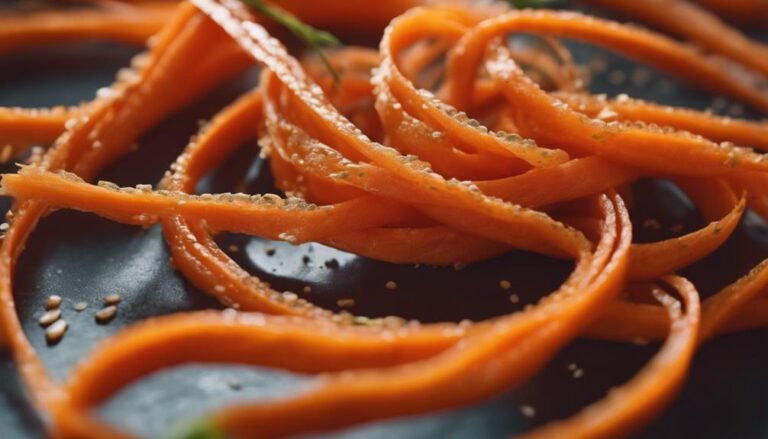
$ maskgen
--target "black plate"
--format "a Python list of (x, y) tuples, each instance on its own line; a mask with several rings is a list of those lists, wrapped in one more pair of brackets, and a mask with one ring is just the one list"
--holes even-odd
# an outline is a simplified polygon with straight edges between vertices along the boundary
[[(27, 333), (53, 375), (61, 379), (97, 342), (127, 325), (149, 317), (186, 310), (220, 306), (181, 278), (169, 265), (169, 254), (157, 227), (147, 230), (116, 224), (88, 214), (61, 211), (43, 220), (31, 239), (17, 269), (15, 294), (19, 314)], [(571, 264), (518, 252), (459, 271), (443, 268), (400, 266), (371, 261), (318, 245), (293, 246), (233, 235), (218, 237), (225, 249), (234, 243), (240, 250), (232, 254), (245, 268), (281, 289), (300, 291), (303, 285), (313, 286), (308, 300), (333, 309), (338, 298), (355, 298), (354, 312), (367, 316), (396, 315), (428, 321), (479, 319), (514, 311), (554, 288), (567, 274)], [(468, 408), (357, 427), (331, 436), (351, 438), (501, 438), (553, 419), (566, 417), (632, 376), (659, 347), (578, 340), (561, 352), (542, 373), (522, 387), (485, 403)], [(768, 438), (768, 329), (719, 338), (700, 349), (683, 391), (670, 409), (635, 437), (642, 438)], [(191, 365), (157, 373), (125, 389), (100, 409), (104, 418), (146, 437), (160, 437), (172, 424), (198, 418), (210, 409), (240, 399), (270, 398), (300, 388), (310, 377), (251, 367)], [(0, 60), (0, 105), (37, 106), (74, 103), (91, 98), (98, 87), (108, 84), (118, 68), (126, 65), (134, 49), (108, 44), (79, 44), (53, 50), (36, 50)], [(253, 71), (166, 122), (142, 139), (142, 148), (108, 169), (102, 177), (122, 184), (155, 183), (195, 130), (199, 119), (208, 117), (255, 81)], [(707, 296), (768, 256), (768, 227), (751, 213), (724, 247), (685, 272)], [(687, 230), (701, 225), (702, 219), (678, 193), (664, 182), (644, 181), (637, 185), (637, 200), (633, 215), (640, 241), (669, 237), (669, 229), (681, 223)], [(593, 90), (613, 94), (622, 91), (661, 102), (703, 108), (711, 104), (713, 97), (649, 70), (648, 82), (632, 81), (633, 63), (609, 56), (609, 68), (593, 82)], [(4, 438), (34, 438), (44, 436), (40, 420), (27, 403), (9, 354), (0, 350), (0, 435)], [(205, 190), (228, 191), (234, 184), (233, 176), (248, 175), (252, 191), (269, 187), (269, 171), (249, 147), (204, 181)], [(50, 293), (64, 296), (63, 313), (71, 328), (61, 343), (49, 348), (35, 319), (42, 311), (42, 302)], [(104, 294), (119, 293), (123, 298), (117, 318), (106, 326), (96, 325), (92, 316)], [(522, 302), (514, 306), (508, 299), (510, 292), (498, 288), (500, 279), (509, 279)], [(601, 51), (576, 45), (576, 57), (586, 63)], [(663, 227), (657, 231), (640, 227), (646, 218), (657, 218)], [(536, 407), (536, 417), (526, 419), (518, 409), (523, 403)], [(616, 85), (614, 69), (630, 72), (626, 85)], [(567, 367), (573, 362), (585, 371), (582, 379), (574, 379)], [(77, 301), (88, 301), (89, 308), (79, 314), (71, 308)], [(387, 280), (397, 280), (397, 291), (385, 289)], [(233, 391), (227, 383), (238, 379), (243, 388)], [(274, 257), (264, 253), (266, 245), (278, 248)]]

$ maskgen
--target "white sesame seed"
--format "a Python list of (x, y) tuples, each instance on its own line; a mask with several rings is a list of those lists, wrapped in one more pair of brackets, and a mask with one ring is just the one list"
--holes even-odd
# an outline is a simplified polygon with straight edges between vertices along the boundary
[(78, 302), (73, 306), (76, 311), (80, 312), (86, 309), (88, 305), (86, 302)]
[(511, 288), (511, 282), (507, 280), (500, 280), (499, 283), (499, 287), (506, 290)]
[(535, 409), (533, 406), (527, 405), (522, 405), (521, 407), (520, 405), (520, 410), (523, 415), (529, 418), (534, 417), (536, 413)]
[(104, 297), (103, 301), (105, 305), (115, 305), (121, 302), (121, 297), (117, 294), (111, 294)]
[(661, 227), (660, 223), (657, 220), (653, 219), (646, 219), (645, 221), (644, 219), (642, 226), (647, 229), (655, 230), (659, 230)]
[(350, 298), (348, 299), (341, 299), (337, 300), (337, 305), (340, 307), (353, 307), (355, 304), (355, 300)]
[(44, 304), (44, 308), (47, 310), (51, 310), (59, 307), (62, 301), (61, 297), (57, 295), (50, 295), (46, 300)]
[(117, 309), (114, 305), (110, 305), (100, 310), (95, 314), (95, 318), (98, 323), (106, 323), (113, 319), (116, 314)]
[(47, 326), (55, 322), (60, 319), (61, 315), (61, 310), (57, 308), (46, 312), (37, 320), (41, 326)]
[(573, 376), (576, 380), (577, 379), (581, 378), (584, 374), (584, 373), (583, 369), (578, 368), (573, 371)]
[(518, 295), (516, 294), (511, 294), (509, 298), (510, 302), (515, 304), (518, 303), (519, 303), (520, 299)]
[(398, 286), (396, 282), (390, 280), (385, 283), (385, 288), (390, 289), (388, 290), (393, 290), (397, 289)]
[(609, 83), (616, 85), (621, 85), (625, 83), (627, 76), (625, 72), (621, 70), (614, 70), (609, 73), (608, 78)]
[(47, 342), (52, 344), (60, 341), (63, 337), (68, 328), (67, 322), (63, 320), (58, 320), (46, 328), (45, 335)]
[(312, 287), (308, 285), (307, 285), (302, 288), (302, 292), (307, 294), (312, 292)]
[(632, 339), (632, 343), (639, 346), (643, 346), (648, 344), (649, 342), (650, 341), (646, 338), (642, 337), (636, 337)]

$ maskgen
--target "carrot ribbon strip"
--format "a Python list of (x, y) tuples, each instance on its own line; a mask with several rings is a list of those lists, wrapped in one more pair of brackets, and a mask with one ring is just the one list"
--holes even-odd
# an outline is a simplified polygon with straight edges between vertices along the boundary
[[(735, 229), (747, 205), (766, 217), (768, 162), (763, 155), (734, 143), (765, 149), (766, 124), (734, 120), (623, 98), (610, 101), (584, 93), (566, 49), (550, 40), (551, 55), (506, 47), (503, 37), (513, 32), (542, 33), (575, 38), (605, 46), (766, 110), (768, 95), (679, 43), (654, 33), (574, 13), (509, 11), (499, 6), (448, 5), (413, 8), (417, 2), (404, 0), (385, 3), (284, 1), (284, 6), (312, 24), (359, 33), (359, 23), (387, 26), (378, 51), (349, 47), (330, 54), (330, 63), (342, 73), (336, 84), (316, 59), (296, 60), (237, 0), (193, 0), (161, 13), (170, 18), (155, 37), (151, 49), (96, 100), (76, 109), (41, 112), (0, 110), (0, 127), (8, 125), (9, 156), (21, 151), (16, 145), (56, 140), (54, 146), (16, 173), (2, 176), (2, 192), (15, 198), (0, 256), (0, 327), (35, 405), (50, 415), (52, 433), (63, 438), (131, 437), (97, 418), (93, 408), (127, 385), (156, 370), (190, 362), (232, 362), (316, 374), (311, 386), (293, 395), (266, 402), (234, 404), (211, 413), (212, 422), (233, 437), (280, 437), (471, 404), (514, 387), (535, 374), (565, 345), (580, 335), (615, 340), (666, 339), (659, 352), (636, 377), (569, 419), (548, 424), (522, 435), (531, 438), (614, 437), (632, 432), (661, 409), (680, 386), (698, 344), (720, 333), (768, 325), (768, 261), (699, 305), (699, 295), (690, 281), (670, 273), (692, 264), (719, 248)], [(79, 209), (121, 222), (145, 226), (160, 221), (176, 267), (188, 280), (232, 309), (178, 314), (138, 323), (105, 342), (62, 385), (50, 378), (23, 331), (14, 308), (12, 281), (16, 261), (40, 217), (57, 208)], [(212, 239), (223, 230), (294, 242), (316, 241), (373, 258), (396, 263), (463, 264), (490, 258), (515, 247), (575, 261), (573, 271), (561, 287), (524, 311), (471, 324), (405, 324), (398, 318), (359, 319), (347, 313), (333, 314), (289, 292), (278, 292), (237, 265)], [(149, 185), (123, 189), (109, 182), (91, 183), (101, 170), (129, 151), (142, 133), (254, 62), (264, 66), (259, 86), (218, 113), (189, 144), (154, 191)], [(638, 177), (670, 177), (709, 221), (705, 228), (665, 241), (633, 245), (632, 228), (623, 194)], [(276, 185), (291, 197), (268, 194), (192, 194), (199, 180), (245, 143), (259, 138), (263, 156), (269, 156)], [(83, 27), (68, 29), (52, 18), (22, 22), (14, 32), (29, 30), (31, 36), (7, 50), (57, 32), (79, 37), (127, 38), (123, 33), (103, 33), (118, 17), (108, 14)], [(743, 62), (731, 34), (731, 43), (713, 47)], [(136, 32), (145, 39), (154, 22), (148, 17)], [(531, 79), (534, 69), (550, 79), (548, 87)], [(53, 23), (51, 34), (40, 33), (42, 23)], [(140, 2), (130, 8), (156, 8)], [(743, 64), (765, 74), (754, 62)]]

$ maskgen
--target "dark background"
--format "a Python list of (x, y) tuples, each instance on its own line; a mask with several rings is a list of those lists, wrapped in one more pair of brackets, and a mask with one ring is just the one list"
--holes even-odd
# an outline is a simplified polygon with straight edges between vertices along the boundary
[[(176, 274), (169, 264), (169, 254), (157, 226), (147, 230), (121, 225), (88, 214), (60, 211), (43, 220), (32, 237), (17, 269), (15, 294), (18, 312), (30, 339), (55, 377), (64, 378), (76, 362), (85, 357), (95, 344), (125, 326), (151, 316), (220, 306)], [(338, 298), (355, 298), (354, 313), (369, 316), (396, 315), (428, 321), (480, 319), (515, 311), (556, 287), (568, 274), (571, 264), (518, 252), (461, 270), (427, 267), (400, 266), (372, 261), (315, 244), (295, 246), (236, 235), (219, 236), (223, 249), (234, 243), (241, 249), (232, 256), (248, 270), (278, 288), (300, 292), (303, 285), (313, 286), (308, 300), (333, 309)], [(639, 346), (578, 339), (560, 353), (542, 373), (520, 388), (474, 407), (363, 426), (329, 436), (351, 438), (502, 438), (550, 420), (566, 417), (634, 375), (657, 349), (658, 345)], [(641, 438), (768, 438), (768, 329), (717, 338), (700, 349), (681, 395), (662, 416), (634, 437)], [(234, 366), (190, 365), (156, 373), (123, 390), (103, 406), (100, 413), (107, 419), (145, 437), (161, 437), (174, 425), (202, 417), (209, 410), (235, 400), (272, 397), (297, 390), (312, 378), (268, 369)], [(0, 59), (0, 105), (33, 107), (75, 103), (92, 98), (98, 87), (109, 84), (118, 68), (126, 65), (136, 49), (105, 43), (86, 43), (29, 51)], [(255, 72), (249, 72), (143, 137), (141, 148), (105, 171), (102, 178), (126, 185), (156, 182), (195, 131), (199, 119), (208, 117), (255, 82)], [(725, 246), (702, 262), (684, 271), (707, 297), (768, 256), (768, 226), (750, 213)], [(638, 240), (647, 241), (672, 236), (671, 227), (681, 224), (690, 231), (704, 223), (688, 201), (666, 182), (644, 181), (637, 184), (633, 216)], [(649, 80), (643, 86), (614, 84), (608, 79), (617, 68), (631, 75), (636, 66), (625, 59), (609, 56), (609, 68), (593, 80), (592, 90), (612, 94), (623, 92), (665, 103), (707, 108), (715, 97), (649, 70)], [(28, 405), (8, 352), (0, 350), (0, 438), (22, 439), (44, 437), (40, 419)], [(269, 169), (255, 155), (251, 144), (201, 184), (201, 191), (229, 191), (245, 175), (251, 191), (262, 191), (270, 187)], [(62, 295), (64, 318), (71, 326), (62, 343), (49, 348), (37, 323), (46, 296)], [(117, 292), (123, 299), (116, 318), (107, 325), (96, 325), (92, 317), (104, 295)], [(572, 43), (578, 60), (588, 62), (602, 51)], [(536, 416), (529, 419), (520, 414), (519, 405), (535, 406)], [(662, 226), (659, 231), (641, 227), (645, 219), (656, 218)], [(574, 379), (567, 366), (572, 362), (585, 371), (582, 379)], [(78, 301), (88, 301), (90, 307), (79, 314), (71, 307)], [(499, 289), (500, 279), (511, 280), (511, 291)], [(516, 306), (507, 300), (512, 291), (522, 298)], [(396, 292), (383, 287), (389, 279), (398, 283)], [(234, 391), (228, 384), (235, 378), (243, 387)], [(273, 257), (263, 251), (267, 245), (278, 249)], [(325, 266), (335, 258), (339, 268)], [(768, 31), (756, 36), (768, 41)]]

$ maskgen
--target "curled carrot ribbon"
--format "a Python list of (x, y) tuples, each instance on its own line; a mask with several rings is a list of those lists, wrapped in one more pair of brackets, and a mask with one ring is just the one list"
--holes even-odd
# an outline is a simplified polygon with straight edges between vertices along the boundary
[[(311, 24), (359, 33), (361, 24), (386, 27), (378, 50), (348, 46), (330, 54), (330, 62), (341, 75), (336, 82), (315, 58), (296, 59), (238, 0), (194, 0), (177, 4), (154, 2), (0, 19), (0, 52), (59, 39), (106, 38), (137, 43), (153, 34), (151, 48), (93, 101), (79, 107), (44, 110), (0, 109), (0, 138), (9, 145), (6, 160), (32, 144), (56, 140), (49, 150), (2, 179), (2, 192), (15, 198), (0, 256), (0, 326), (35, 405), (49, 414), (52, 434), (64, 438), (131, 437), (95, 417), (92, 409), (126, 385), (156, 370), (189, 362), (233, 362), (317, 374), (313, 386), (277, 400), (224, 407), (210, 415), (217, 428), (234, 437), (280, 437), (459, 406), (483, 400), (526, 381), (572, 339), (581, 336), (627, 341), (640, 337), (665, 340), (657, 355), (630, 381), (568, 419), (547, 424), (523, 435), (530, 438), (613, 437), (630, 433), (664, 407), (681, 384), (698, 344), (720, 333), (768, 325), (768, 261), (703, 302), (691, 282), (672, 273), (698, 261), (725, 243), (747, 207), (767, 216), (768, 125), (625, 98), (610, 100), (584, 93), (566, 49), (548, 39), (556, 58), (505, 44), (507, 34), (530, 33), (571, 38), (602, 46), (768, 112), (763, 58), (745, 56), (745, 48), (767, 49), (730, 29), (720, 41), (704, 38), (683, 21), (686, 10), (705, 22), (713, 18), (685, 1), (669, 1), (673, 12), (663, 18), (635, 2), (598, 1), (683, 35), (720, 58), (705, 57), (689, 46), (650, 31), (570, 12), (509, 10), (500, 5), (480, 6), (455, 2), (423, 6), (415, 0), (365, 2), (287, 0), (280, 4)], [(82, 362), (64, 384), (52, 380), (24, 334), (14, 308), (12, 282), (15, 263), (40, 217), (57, 208), (78, 209), (131, 225), (161, 224), (176, 268), (194, 284), (232, 309), (178, 314), (140, 322), (113, 337)], [(560, 287), (527, 310), (468, 325), (451, 323), (406, 325), (396, 319), (375, 319), (356, 327), (353, 315), (321, 309), (292, 293), (281, 293), (244, 271), (212, 239), (221, 230), (298, 243), (314, 241), (379, 260), (398, 263), (469, 264), (518, 248), (574, 261), (574, 271)], [(189, 144), (158, 187), (122, 188), (108, 182), (92, 182), (102, 169), (129, 151), (140, 134), (255, 62), (263, 67), (259, 86), (223, 109)], [(701, 230), (660, 242), (635, 244), (623, 189), (640, 177), (669, 177), (693, 201), (708, 222)], [(263, 154), (269, 156), (276, 185), (290, 197), (267, 194), (193, 194), (197, 182), (249, 140), (259, 139)], [(749, 74), (723, 68), (720, 57), (741, 65)], [(551, 79), (549, 87), (532, 79), (534, 69)]]

